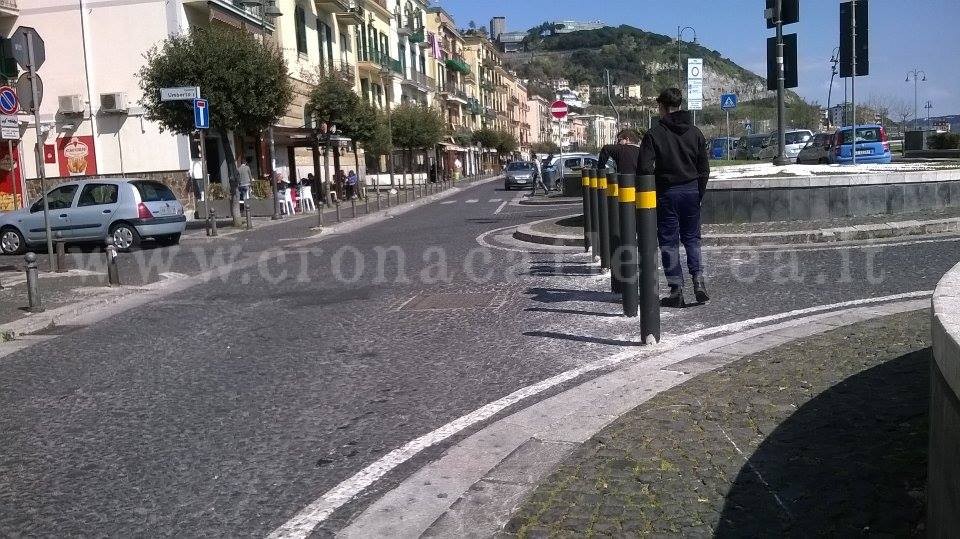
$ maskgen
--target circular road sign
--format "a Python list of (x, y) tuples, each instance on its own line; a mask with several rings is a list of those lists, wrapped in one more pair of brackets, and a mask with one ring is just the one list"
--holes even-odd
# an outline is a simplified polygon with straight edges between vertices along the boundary
[(567, 105), (563, 100), (558, 100), (553, 102), (551, 106), (551, 113), (553, 117), (559, 120), (565, 118), (567, 115), (569, 110)]
[(16, 114), (19, 110), (19, 102), (16, 91), (12, 87), (4, 85), (5, 86), (0, 86), (0, 114), (7, 115), (11, 115)]

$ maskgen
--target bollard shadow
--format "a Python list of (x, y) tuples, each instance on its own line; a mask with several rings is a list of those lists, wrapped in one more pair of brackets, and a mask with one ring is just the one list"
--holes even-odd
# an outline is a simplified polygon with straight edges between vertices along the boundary
[(607, 313), (601, 312), (570, 309), (556, 309), (548, 308), (533, 307), (525, 309), (526, 312), (552, 313), (561, 314), (581, 315), (609, 318), (619, 318), (623, 316), (621, 313)]
[(805, 404), (772, 432), (754, 452), (731, 485), (716, 532), (716, 537), (779, 536), (791, 537), (885, 535), (901, 537), (922, 534), (917, 527), (923, 520), (928, 437), (930, 348), (902, 356), (842, 381)]
[(643, 346), (643, 342), (621, 340), (587, 336), (574, 335), (556, 332), (544, 331), (529, 331), (521, 334), (530, 337), (537, 337), (596, 344), (626, 347), (636, 347)]
[(584, 265), (564, 264), (559, 265), (545, 264), (534, 264), (526, 274), (532, 276), (590, 276), (601, 275), (606, 272), (599, 267), (583, 264)]
[(582, 302), (621, 303), (620, 296), (611, 292), (603, 292), (584, 290), (576, 290), (540, 287), (531, 287), (525, 293), (532, 296), (530, 300), (543, 303)]

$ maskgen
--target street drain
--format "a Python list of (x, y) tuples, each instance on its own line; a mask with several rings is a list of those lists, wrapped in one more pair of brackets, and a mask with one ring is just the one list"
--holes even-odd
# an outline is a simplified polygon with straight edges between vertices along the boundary
[(492, 307), (494, 301), (497, 297), (496, 293), (488, 292), (483, 293), (439, 293), (422, 295), (417, 297), (402, 307), (402, 310), (441, 310), (464, 309), (479, 309)]

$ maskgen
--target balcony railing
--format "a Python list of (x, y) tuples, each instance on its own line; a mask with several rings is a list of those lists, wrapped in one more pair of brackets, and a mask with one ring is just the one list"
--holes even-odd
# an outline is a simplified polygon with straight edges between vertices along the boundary
[(446, 81), (444, 88), (444, 92), (451, 96), (461, 99), (466, 101), (468, 98), (463, 88), (457, 84), (453, 81)]
[(365, 53), (361, 52), (357, 53), (358, 62), (372, 63), (382, 67), (386, 67), (391, 71), (402, 76), (404, 73), (403, 67), (400, 61), (392, 58), (388, 54), (377, 51), (369, 51)]
[(320, 66), (320, 70), (323, 75), (336, 76), (348, 82), (353, 83), (355, 79), (355, 66), (345, 61), (334, 61), (332, 62), (327, 62)]
[(470, 73), (470, 68), (463, 58), (458, 56), (454, 56), (446, 61), (447, 68), (453, 71), (458, 72), (465, 74)]
[(422, 89), (428, 90), (434, 87), (436, 83), (433, 78), (414, 70), (411, 70), (410, 75), (405, 78), (404, 82), (407, 83), (413, 84)]

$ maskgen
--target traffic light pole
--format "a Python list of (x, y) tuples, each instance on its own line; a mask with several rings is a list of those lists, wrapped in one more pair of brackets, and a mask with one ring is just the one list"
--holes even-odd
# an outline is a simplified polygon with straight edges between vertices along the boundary
[(851, 11), (852, 23), (851, 34), (852, 38), (851, 57), (852, 66), (851, 73), (851, 97), (852, 111), (853, 115), (851, 132), (852, 148), (852, 164), (857, 165), (856, 154), (857, 154), (856, 135), (857, 130), (856, 111), (855, 83), (857, 72), (857, 58), (856, 7), (856, 0), (851, 0)]
[(774, 162), (775, 165), (782, 166), (789, 164), (785, 151), (785, 66), (783, 33), (782, 0), (776, 0), (774, 17), (776, 22), (777, 56), (776, 60), (777, 78), (777, 104), (778, 126), (778, 155)]

